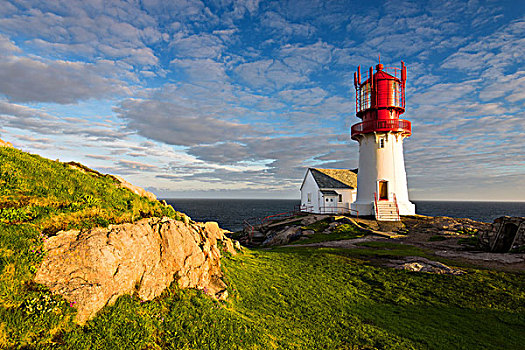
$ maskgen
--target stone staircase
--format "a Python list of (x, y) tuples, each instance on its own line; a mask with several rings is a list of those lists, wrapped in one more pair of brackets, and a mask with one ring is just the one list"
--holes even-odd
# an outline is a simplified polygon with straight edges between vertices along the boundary
[(375, 202), (375, 206), (376, 220), (379, 221), (401, 221), (399, 216), (396, 202), (390, 201), (381, 200)]

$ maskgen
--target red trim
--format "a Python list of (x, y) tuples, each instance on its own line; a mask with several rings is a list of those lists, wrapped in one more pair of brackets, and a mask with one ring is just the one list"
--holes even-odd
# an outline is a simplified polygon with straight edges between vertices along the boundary
[(371, 120), (363, 122), (356, 124), (351, 127), (351, 135), (352, 139), (356, 139), (357, 135), (370, 133), (375, 132), (401, 132), (407, 136), (411, 136), (411, 122), (406, 120), (400, 119), (386, 119), (384, 120)]

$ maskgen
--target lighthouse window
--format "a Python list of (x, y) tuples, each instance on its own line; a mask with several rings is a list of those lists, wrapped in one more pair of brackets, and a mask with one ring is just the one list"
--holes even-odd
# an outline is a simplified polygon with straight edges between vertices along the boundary
[(379, 148), (384, 148), (385, 146), (385, 140), (384, 138), (380, 138), (379, 141)]
[(338, 196), (338, 202), (340, 202), (341, 204), (342, 200), (342, 196), (340, 193)]
[(326, 198), (326, 202), (330, 201), (328, 200), (330, 199)]
[(307, 202), (310, 203), (311, 203), (311, 193), (307, 193)]

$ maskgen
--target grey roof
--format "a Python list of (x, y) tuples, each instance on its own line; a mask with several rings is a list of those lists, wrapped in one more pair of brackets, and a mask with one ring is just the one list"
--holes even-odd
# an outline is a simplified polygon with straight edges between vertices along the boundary
[(332, 190), (321, 190), (321, 193), (325, 196), (337, 196), (339, 195), (336, 191)]
[(351, 189), (357, 187), (357, 169), (353, 170), (345, 169), (325, 169), (309, 168), (310, 171), (320, 189), (325, 188), (329, 188), (334, 189), (338, 188), (345, 189)]

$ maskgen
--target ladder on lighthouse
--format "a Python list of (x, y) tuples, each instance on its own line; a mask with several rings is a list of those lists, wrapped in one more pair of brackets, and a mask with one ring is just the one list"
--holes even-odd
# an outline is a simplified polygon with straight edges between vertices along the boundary
[(399, 209), (395, 195), (393, 195), (393, 201), (385, 200), (377, 200), (377, 192), (374, 195), (374, 200), (375, 216), (377, 221), (401, 221), (399, 213)]

